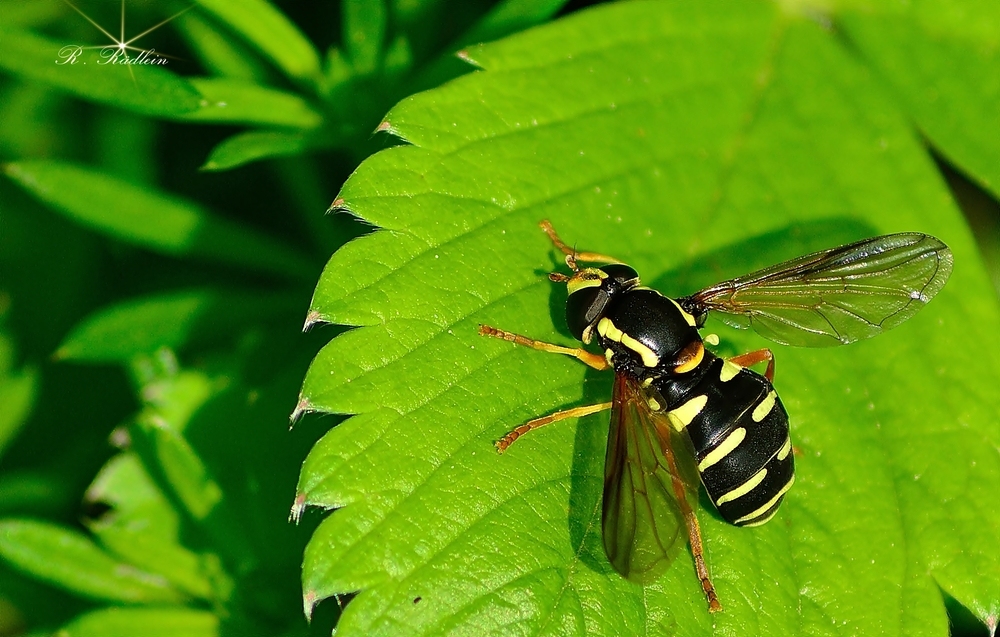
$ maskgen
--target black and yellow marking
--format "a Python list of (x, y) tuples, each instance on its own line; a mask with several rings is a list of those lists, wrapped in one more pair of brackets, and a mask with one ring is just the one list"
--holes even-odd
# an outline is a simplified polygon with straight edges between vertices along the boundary
[(589, 268), (574, 274), (567, 282), (568, 293), (571, 294), (589, 287), (600, 287), (603, 281), (608, 275), (599, 269)]
[(694, 374), (699, 377), (698, 382), (678, 392), (676, 383), (668, 388), (663, 382), (659, 388), (668, 401), (668, 418), (675, 429), (687, 431), (695, 449), (698, 471), (709, 496), (725, 520), (739, 526), (763, 524), (772, 516), (792, 483), (794, 467), (789, 436), (787, 413), (769, 381), (762, 376), (707, 352)]
[[(496, 442), (501, 452), (521, 435), (546, 424), (611, 409), (611, 424), (606, 460), (601, 531), (608, 560), (622, 575), (637, 582), (672, 560), (682, 524), (686, 529), (697, 574), (711, 612), (722, 610), (705, 562), (698, 520), (694, 510), (699, 478), (723, 519), (736, 526), (757, 526), (771, 520), (794, 481), (794, 462), (787, 414), (771, 383), (774, 377), (774, 356), (769, 349), (754, 350), (725, 361), (704, 349), (720, 343), (716, 334), (699, 335), (711, 310), (745, 318), (757, 332), (780, 343), (813, 346), (846, 344), (875, 335), (909, 318), (941, 290), (951, 273), (953, 260), (949, 247), (933, 237), (916, 233), (885, 235), (811, 254), (714, 285), (676, 301), (641, 285), (637, 270), (605, 254), (579, 251), (562, 241), (548, 220), (540, 223), (572, 273), (550, 272), (550, 281), (567, 284), (566, 323), (572, 335), (586, 346), (597, 336), (603, 354), (539, 341), (483, 325), (479, 333), (543, 351), (571, 356), (598, 370), (614, 368), (615, 384), (611, 402), (560, 411), (525, 423)], [(839, 290), (835, 302), (824, 297), (831, 284)], [(762, 375), (748, 369), (766, 361), (767, 367)], [(848, 298), (852, 312), (845, 312), (842, 295)], [(581, 268), (579, 262), (605, 265)], [(886, 293), (871, 294), (873, 286)]]
[(660, 359), (650, 347), (634, 338), (616, 327), (611, 319), (604, 317), (597, 324), (597, 329), (600, 336), (617, 343), (637, 354), (645, 367), (654, 368), (659, 364)]

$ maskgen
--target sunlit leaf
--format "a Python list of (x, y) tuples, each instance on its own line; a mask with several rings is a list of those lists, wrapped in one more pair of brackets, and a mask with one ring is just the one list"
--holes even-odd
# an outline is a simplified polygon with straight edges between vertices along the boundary
[(202, 558), (181, 545), (179, 534), (179, 514), (155, 484), (135, 454), (127, 451), (115, 457), (104, 467), (87, 493), (88, 501), (112, 507), (107, 514), (89, 524), (91, 530), (106, 549), (121, 559), (143, 570), (161, 575), (177, 588), (194, 597), (211, 599), (213, 595), (212, 580), (207, 576)]
[[(321, 523), (306, 552), (303, 575), (306, 607), (331, 595), (360, 591), (342, 615), (337, 635), (478, 633), (573, 634), (947, 635), (948, 626), (939, 586), (988, 622), (1000, 607), (999, 512), (988, 504), (1000, 487), (998, 361), (982, 354), (1000, 348), (1000, 314), (968, 231), (905, 114), (851, 51), (820, 24), (765, 3), (632, 2), (583, 12), (509, 39), (469, 50), (467, 56), (484, 70), (406, 100), (388, 113), (383, 128), (413, 144), (381, 152), (363, 163), (343, 188), (336, 205), (382, 228), (336, 252), (317, 285), (309, 319), (360, 326), (331, 341), (317, 356), (304, 382), (299, 410), (353, 415), (319, 441), (302, 469), (299, 506), (342, 507)], [(565, 291), (547, 281), (546, 273), (565, 266), (536, 224), (549, 217), (569, 244), (617, 256), (636, 266), (647, 284), (675, 296), (780, 260), (873, 234), (915, 230), (939, 236), (955, 251), (955, 274), (937, 298), (911, 321), (878, 338), (829, 351), (777, 347), (777, 387), (790, 414), (798, 477), (775, 521), (755, 530), (725, 525), (708, 505), (699, 512), (709, 563), (725, 612), (710, 617), (689, 556), (682, 554), (663, 578), (644, 588), (626, 582), (608, 565), (599, 536), (606, 416), (547, 426), (497, 457), (492, 441), (533, 416), (570, 406), (606, 401), (610, 374), (588, 373), (580, 363), (476, 336), (481, 322), (562, 344), (572, 344), (562, 318)], [(756, 336), (711, 321), (726, 356), (768, 345)]]

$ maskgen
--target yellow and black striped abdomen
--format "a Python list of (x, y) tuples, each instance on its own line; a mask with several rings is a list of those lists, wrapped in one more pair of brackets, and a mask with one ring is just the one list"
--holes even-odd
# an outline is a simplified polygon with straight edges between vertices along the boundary
[(794, 480), (794, 464), (789, 436), (788, 416), (771, 383), (762, 375), (706, 353), (699, 380), (679, 393), (672, 387), (668, 415), (674, 428), (686, 430), (693, 444), (701, 480), (709, 496), (725, 520), (737, 526), (752, 526), (762, 524), (771, 518)]

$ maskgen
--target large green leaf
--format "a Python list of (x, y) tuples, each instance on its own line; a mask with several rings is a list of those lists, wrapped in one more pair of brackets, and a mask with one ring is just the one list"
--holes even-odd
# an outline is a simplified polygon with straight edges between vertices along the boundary
[[(306, 609), (324, 597), (361, 590), (342, 615), (337, 635), (477, 633), (530, 634), (785, 634), (946, 635), (942, 589), (994, 624), (1000, 604), (1000, 513), (992, 504), (1000, 482), (997, 374), (1000, 314), (968, 231), (904, 113), (855, 55), (820, 24), (763, 2), (633, 3), (602, 7), (467, 53), (484, 70), (404, 101), (387, 116), (384, 128), (412, 143), (375, 154), (348, 181), (335, 204), (382, 228), (336, 252), (317, 286), (309, 320), (363, 326), (335, 338), (316, 357), (304, 383), (298, 411), (354, 414), (319, 441), (302, 468), (297, 506), (344, 507), (323, 521), (306, 552), (303, 575)], [(710, 617), (686, 551), (662, 579), (644, 588), (625, 581), (606, 563), (599, 536), (606, 416), (543, 428), (498, 457), (491, 443), (527, 418), (568, 406), (608, 400), (611, 380), (572, 361), (476, 336), (481, 322), (561, 343), (572, 343), (561, 317), (565, 292), (544, 277), (561, 262), (536, 223), (548, 217), (571, 244), (619, 256), (637, 267), (648, 283), (674, 296), (783, 258), (876, 233), (910, 230), (934, 233), (954, 248), (956, 266), (951, 281), (930, 307), (903, 326), (875, 340), (829, 351), (777, 347), (777, 385), (790, 414), (799, 478), (776, 519), (758, 530), (729, 527), (708, 507), (700, 511), (708, 561), (726, 611)], [(766, 345), (760, 338), (711, 322), (726, 355)]]

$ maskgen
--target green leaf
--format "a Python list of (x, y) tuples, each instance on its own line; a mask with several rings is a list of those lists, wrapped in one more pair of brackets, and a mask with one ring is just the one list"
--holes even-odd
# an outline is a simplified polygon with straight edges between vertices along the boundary
[(139, 634), (145, 637), (215, 637), (220, 634), (219, 618), (211, 612), (177, 607), (166, 607), (162, 608), (109, 608), (89, 612), (81, 615), (68, 624), (62, 627), (58, 634), (67, 637), (134, 637)]
[(179, 602), (184, 597), (168, 585), (160, 576), (146, 573), (128, 564), (116, 561), (79, 532), (44, 522), (26, 519), (7, 519), (0, 522), (0, 556), (13, 566), (40, 579), (91, 599), (127, 603)]
[[(232, 380), (226, 376), (211, 377), (197, 371), (165, 372), (150, 369), (155, 364), (138, 358), (133, 364), (133, 371), (140, 377), (141, 394), (147, 404), (129, 430), (132, 447), (159, 488), (192, 520), (202, 527), (207, 535), (218, 541), (215, 545), (235, 563), (234, 570), (242, 573), (256, 560), (244, 530), (240, 528), (231, 504), (227, 502), (227, 495), (203, 457), (187, 438), (187, 430), (191, 422)], [(177, 364), (175, 360), (163, 366), (169, 368)]]
[(194, 203), (124, 182), (99, 172), (62, 162), (39, 160), (4, 164), (4, 172), (22, 187), (69, 217), (118, 239), (170, 255), (198, 257), (254, 269), (299, 276), (312, 270), (312, 266), (292, 250), (267, 237), (210, 214)]
[(310, 146), (307, 137), (301, 133), (265, 131), (250, 131), (238, 134), (228, 138), (216, 146), (203, 166), (201, 170), (228, 170), (263, 158), (294, 156), (302, 153)]
[(0, 478), (0, 514), (24, 514), (28, 512), (38, 515), (50, 514), (55, 511), (64, 511), (78, 501), (78, 493), (70, 493), (70, 487), (51, 471), (47, 473), (24, 470), (17, 471), (5, 470)]
[(262, 80), (267, 74), (255, 54), (224, 33), (201, 14), (196, 12), (187, 12), (174, 21), (178, 29), (198, 56), (204, 66), (216, 75), (252, 81)]
[(296, 95), (257, 85), (243, 80), (223, 78), (191, 78), (190, 83), (206, 98), (199, 110), (185, 114), (182, 119), (189, 121), (241, 123), (256, 125), (284, 126), (298, 128), (312, 128), (322, 124), (322, 116), (311, 108), (307, 102)]
[(180, 528), (180, 516), (150, 477), (136, 454), (132, 452), (124, 452), (115, 456), (102, 468), (87, 491), (86, 498), (88, 502), (100, 502), (112, 507), (114, 514), (111, 518), (102, 518), (93, 522), (92, 527), (98, 531), (109, 525), (127, 525), (145, 522), (149, 532), (162, 540), (177, 541)]
[(345, 47), (357, 76), (372, 75), (378, 68), (386, 37), (388, 13), (384, 0), (346, 0), (342, 3), (343, 21), (343, 38)]
[(0, 457), (10, 441), (14, 438), (29, 416), (35, 401), (38, 389), (38, 375), (35, 369), (29, 368), (15, 374), (0, 376), (0, 404), (4, 405), (0, 413)]
[[(38, 375), (36, 370), (30, 367), (20, 370), (14, 370), (15, 349), (12, 340), (0, 331), (0, 405), (4, 405), (0, 412), (0, 459), (5, 449), (24, 425), (34, 405), (38, 389)], [(4, 300), (0, 298), (0, 306)]]
[(567, 0), (505, 0), (496, 4), (490, 11), (462, 36), (459, 46), (488, 41), (526, 29), (549, 20), (566, 4)]
[(996, 197), (1000, 197), (1000, 146), (995, 142), (1000, 136), (1000, 17), (1000, 4), (975, 0), (930, 0), (909, 5), (886, 3), (855, 13), (848, 12), (842, 21), (847, 34), (900, 98), (902, 105), (937, 149)]
[(202, 461), (182, 435), (191, 416), (220, 388), (210, 378), (195, 372), (183, 372), (173, 376), (144, 385), (144, 393), (151, 402), (141, 415), (132, 431), (132, 440), (136, 450), (147, 466), (156, 467), (162, 474), (172, 493), (194, 519), (204, 520), (223, 498), (222, 490), (208, 473)]
[[(390, 112), (383, 127), (412, 143), (369, 157), (346, 183), (336, 205), (383, 229), (344, 246), (329, 262), (314, 295), (310, 319), (361, 326), (334, 339), (316, 357), (305, 379), (298, 411), (354, 414), (319, 441), (302, 468), (298, 506), (343, 507), (320, 524), (307, 549), (302, 573), (306, 607), (333, 594), (361, 591), (344, 610), (337, 635), (473, 633), (581, 634), (947, 635), (941, 587), (987, 622), (1000, 606), (999, 512), (990, 504), (1000, 486), (998, 364), (1000, 313), (968, 231), (906, 116), (851, 51), (818, 24), (764, 3), (631, 2), (591, 10), (467, 53), (483, 70), (404, 101)], [(599, 535), (607, 416), (560, 423), (533, 433), (499, 457), (492, 442), (533, 416), (609, 399), (611, 375), (588, 371), (576, 361), (478, 337), (481, 322), (569, 346), (563, 315), (566, 289), (550, 284), (545, 273), (566, 268), (536, 223), (549, 217), (569, 244), (621, 257), (639, 270), (647, 284), (675, 297), (769, 263), (872, 234), (909, 230), (939, 235), (956, 254), (953, 279), (927, 309), (886, 336), (841, 348), (813, 350), (775, 346), (778, 390), (790, 414), (799, 477), (775, 521), (757, 529), (732, 528), (705, 504), (699, 512), (708, 563), (726, 611), (711, 617), (686, 550), (663, 578), (643, 589), (620, 578), (607, 563)], [(713, 320), (707, 327), (723, 336), (720, 353), (728, 356), (769, 344)]]
[(241, 321), (240, 317), (255, 321), (265, 320), (288, 307), (289, 300), (275, 295), (259, 292), (241, 292), (213, 289), (199, 289), (165, 293), (127, 300), (102, 309), (87, 317), (70, 332), (54, 355), (59, 359), (97, 362), (127, 362), (137, 355), (149, 355), (164, 347), (175, 350), (185, 347), (195, 341), (213, 341), (233, 333), (235, 323)]
[(91, 530), (106, 549), (121, 559), (143, 570), (162, 576), (179, 589), (196, 598), (213, 599), (213, 586), (203, 567), (203, 559), (180, 545), (178, 534), (180, 521), (178, 514), (150, 477), (135, 454), (127, 451), (111, 459), (99, 474), (87, 493), (87, 501), (103, 503), (113, 508), (109, 513), (89, 524)]
[(4, 28), (0, 32), (0, 67), (30, 82), (43, 82), (84, 99), (114, 106), (145, 115), (165, 117), (179, 115), (197, 110), (201, 99), (198, 93), (188, 82), (159, 66), (103, 64), (104, 59), (97, 50), (77, 50), (69, 43), (49, 40), (27, 32)]
[(468, 71), (468, 66), (458, 58), (465, 54), (458, 52), (462, 47), (503, 37), (542, 23), (550, 19), (566, 4), (565, 0), (505, 0), (495, 5), (470, 28), (448, 47), (446, 55), (440, 57), (421, 71), (412, 85), (420, 89), (431, 88)]
[(318, 80), (320, 73), (319, 55), (311, 43), (294, 24), (266, 0), (246, 0), (236, 3), (225, 0), (199, 0), (200, 6), (227, 25), (270, 60), (289, 77), (313, 83)]

